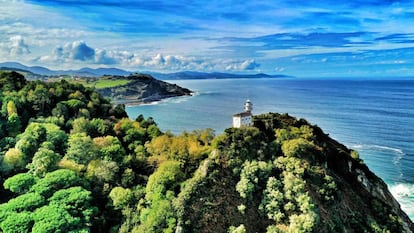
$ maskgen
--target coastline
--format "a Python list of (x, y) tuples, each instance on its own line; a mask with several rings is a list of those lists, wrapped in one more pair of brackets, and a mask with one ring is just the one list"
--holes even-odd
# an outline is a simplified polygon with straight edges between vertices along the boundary
[(145, 97), (147, 98), (137, 98), (137, 99), (129, 97), (124, 98), (120, 99), (112, 99), (113, 104), (123, 104), (128, 107), (138, 106), (145, 105), (155, 105), (165, 100), (177, 97), (182, 97), (189, 96), (187, 97), (193, 96), (197, 93), (191, 91), (191, 93), (183, 95), (166, 95), (160, 96), (160, 95)]

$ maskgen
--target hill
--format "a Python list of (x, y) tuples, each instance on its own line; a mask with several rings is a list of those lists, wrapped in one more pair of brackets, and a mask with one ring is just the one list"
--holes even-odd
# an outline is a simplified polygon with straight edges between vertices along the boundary
[(0, 72), (0, 231), (5, 232), (135, 232), (295, 232), (414, 232), (414, 225), (391, 195), (383, 181), (369, 170), (355, 151), (350, 150), (327, 135), (318, 127), (285, 114), (272, 113), (254, 116), (254, 127), (230, 128), (217, 137), (210, 129), (185, 132), (179, 135), (161, 132), (152, 118), (145, 119), (142, 115), (134, 120), (127, 118), (123, 105), (114, 106), (92, 88), (62, 80), (55, 82), (27, 81), (22, 75), (15, 72)]
[(98, 82), (103, 83), (101, 82), (120, 81), (124, 80), (127, 81), (123, 84), (111, 86), (101, 86), (99, 89), (97, 86), (97, 91), (106, 97), (110, 97), (114, 101), (117, 103), (132, 104), (152, 102), (161, 100), (167, 98), (179, 96), (185, 96), (193, 94), (189, 89), (183, 88), (175, 84), (171, 84), (163, 81), (158, 80), (149, 75), (136, 74), (125, 77), (115, 76), (106, 76), (98, 80)]

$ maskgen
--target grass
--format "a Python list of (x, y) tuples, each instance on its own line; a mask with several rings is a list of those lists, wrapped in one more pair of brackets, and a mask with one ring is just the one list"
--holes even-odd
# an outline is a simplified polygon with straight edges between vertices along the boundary
[(100, 89), (112, 87), (124, 85), (130, 82), (130, 80), (124, 79), (109, 80), (103, 79), (101, 79), (95, 82), (91, 83), (93, 87), (93, 83), (96, 89)]
[(100, 89), (114, 87), (123, 85), (127, 84), (132, 80), (124, 79), (111, 79), (101, 78), (95, 81), (91, 81), (87, 82), (86, 80), (88, 79), (79, 79), (73, 80), (70, 78), (68, 78), (64, 79), (71, 83), (74, 83), (81, 84), (87, 87), (95, 87), (96, 89)]

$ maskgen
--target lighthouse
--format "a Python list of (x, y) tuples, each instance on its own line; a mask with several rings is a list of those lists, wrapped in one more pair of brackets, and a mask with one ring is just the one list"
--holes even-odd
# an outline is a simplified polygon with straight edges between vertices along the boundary
[(234, 128), (238, 128), (252, 126), (252, 115), (253, 105), (251, 101), (247, 99), (244, 105), (244, 112), (234, 114), (233, 117), (233, 126)]
[(244, 108), (245, 112), (249, 112), (251, 113), (253, 109), (253, 105), (249, 99), (247, 100), (246, 101), (244, 105)]

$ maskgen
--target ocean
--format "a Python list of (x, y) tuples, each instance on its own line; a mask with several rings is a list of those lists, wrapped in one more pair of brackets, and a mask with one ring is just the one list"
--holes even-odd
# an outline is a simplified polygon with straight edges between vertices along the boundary
[(190, 131), (197, 129), (213, 128), (217, 135), (222, 133), (225, 128), (231, 127), (232, 114), (243, 111), (243, 105), (246, 99), (250, 99), (253, 104), (253, 113), (258, 114), (270, 112), (287, 113), (298, 118), (305, 118), (311, 123), (319, 126), (334, 139), (359, 152), (360, 156), (373, 172), (383, 179), (406, 213), (414, 220), (414, 80), (406, 79), (388, 79), (384, 80), (356, 79), (313, 79), (285, 78), (281, 79), (227, 79), (191, 80), (169, 81), (195, 91), (195, 95), (190, 97), (178, 97), (147, 105), (131, 106), (126, 107), (128, 115), (133, 119), (140, 114), (153, 117), (163, 131), (170, 130), (173, 134), (178, 134), (185, 130)]

